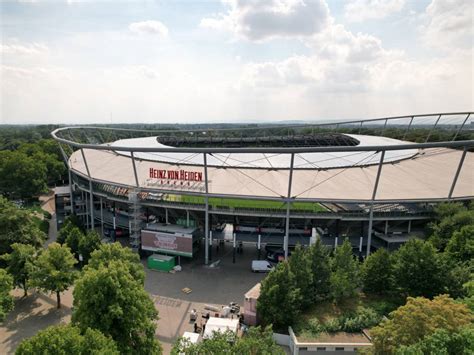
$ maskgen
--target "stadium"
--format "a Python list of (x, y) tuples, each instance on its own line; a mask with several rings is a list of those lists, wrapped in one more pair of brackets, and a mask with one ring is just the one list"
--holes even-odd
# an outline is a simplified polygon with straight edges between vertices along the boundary
[(282, 253), (278, 258), (286, 258), (295, 244), (307, 245), (320, 238), (324, 244), (335, 247), (348, 237), (356, 253), (363, 256), (380, 247), (394, 249), (411, 238), (422, 238), (426, 225), (433, 217), (433, 207), (442, 201), (469, 200), (474, 199), (474, 144), (471, 111), (404, 116), (318, 124), (276, 125), (230, 125), (218, 128), (202, 125), (192, 129), (139, 129), (98, 127), (64, 127), (51, 132), (58, 143), (68, 168), (70, 185), (64, 192), (57, 211), (59, 224), (70, 213), (78, 215), (89, 228), (99, 228), (103, 236), (128, 238), (130, 246), (139, 252), (154, 252), (193, 258), (201, 249), (205, 265), (212, 260), (212, 248), (229, 242), (235, 252), (244, 243), (254, 244), (259, 255), (263, 246), (273, 246)]

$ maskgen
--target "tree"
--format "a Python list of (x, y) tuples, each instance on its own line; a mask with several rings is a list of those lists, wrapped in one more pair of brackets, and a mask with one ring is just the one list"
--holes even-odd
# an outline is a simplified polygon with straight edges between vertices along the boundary
[(120, 354), (114, 341), (110, 338), (105, 336), (99, 331), (88, 328), (82, 334), (79, 328), (71, 325), (55, 325), (40, 331), (34, 336), (21, 342), (16, 351), (16, 355), (29, 355), (44, 354), (67, 355), (78, 355), (95, 354), (118, 355)]
[(0, 151), (0, 193), (13, 198), (30, 198), (38, 195), (46, 191), (47, 187), (46, 183), (47, 179), (47, 166), (41, 161), (30, 157), (24, 153), (19, 151)]
[(69, 229), (69, 232), (66, 238), (65, 243), (71, 250), (74, 255), (78, 260), (79, 250), (79, 245), (80, 241), (84, 236), (84, 235), (80, 229), (76, 227), (72, 227), (74, 228)]
[(79, 228), (82, 232), (84, 231), (80, 222), (77, 217), (78, 216), (73, 215), (69, 215), (71, 216), (66, 217), (58, 233), (56, 241), (61, 244), (64, 244), (71, 230), (75, 228)]
[(375, 353), (378, 354), (392, 354), (398, 346), (409, 346), (417, 343), (427, 336), (432, 335), (437, 329), (444, 329), (450, 332), (456, 331), (462, 327), (469, 325), (474, 319), (472, 314), (465, 304), (457, 303), (446, 295), (440, 295), (431, 300), (421, 297), (416, 298), (408, 297), (406, 305), (400, 307), (395, 311), (390, 314), (390, 318), (371, 330)]
[(375, 252), (369, 255), (362, 265), (361, 274), (363, 289), (365, 292), (379, 294), (383, 294), (391, 291), (393, 287), (393, 279), (392, 260), (388, 251), (384, 248), (380, 248)]
[(5, 318), (7, 313), (13, 309), (13, 297), (9, 294), (13, 288), (13, 280), (12, 276), (8, 274), (6, 270), (0, 268), (0, 321), (3, 321)]
[(349, 297), (354, 295), (359, 284), (359, 266), (358, 262), (352, 253), (352, 248), (349, 240), (346, 238), (343, 244), (335, 250), (334, 255), (331, 261), (331, 271), (330, 280), (331, 294), (336, 301), (340, 301), (344, 298)]
[(272, 325), (275, 330), (285, 330), (288, 326), (293, 324), (300, 313), (301, 309), (301, 295), (300, 291), (296, 286), (295, 277), (291, 271), (288, 262), (281, 262), (273, 269), (261, 283), (260, 295), (257, 302), (257, 311), (260, 319), (263, 325)]
[(456, 260), (461, 262), (474, 260), (474, 222), (473, 224), (464, 226), (458, 231), (454, 232), (451, 238), (447, 244), (446, 251), (450, 256)]
[(471, 206), (469, 209), (458, 203), (453, 204), (441, 204), (436, 207), (437, 218), (438, 220), (430, 224), (430, 228), (432, 229), (432, 234), (429, 239), (438, 250), (444, 251), (449, 241), (455, 232), (468, 225), (474, 225), (474, 210)]
[(106, 265), (99, 264), (97, 268), (86, 267), (82, 277), (77, 280), (74, 291), (74, 309), (72, 319), (73, 323), (78, 325), (82, 329), (91, 328), (100, 330), (103, 334), (111, 336), (116, 342), (121, 353), (130, 354), (161, 354), (161, 348), (155, 337), (155, 330), (156, 326), (154, 322), (157, 318), (157, 312), (151, 299), (144, 289), (143, 284), (130, 273), (126, 261), (116, 260), (110, 262)]
[(330, 293), (330, 276), (331, 272), (330, 265), (329, 249), (321, 243), (321, 239), (318, 239), (315, 244), (311, 245), (309, 251), (309, 257), (311, 261), (312, 277), (311, 287), (312, 301), (317, 302), (326, 299)]
[(57, 308), (61, 307), (60, 293), (65, 291), (73, 284), (76, 274), (74, 268), (74, 266), (77, 262), (70, 250), (67, 246), (62, 246), (57, 243), (53, 243), (48, 246), (48, 248), (39, 255), (32, 269), (31, 277), (33, 285), (46, 292), (55, 292), (57, 299)]
[(273, 338), (273, 332), (271, 327), (267, 327), (263, 329), (259, 327), (250, 327), (247, 332), (243, 337), (238, 340), (234, 347), (234, 354), (255, 354), (282, 355), (286, 352), (279, 346), (278, 346)]
[[(175, 343), (170, 354), (176, 355), (181, 354), (191, 355), (210, 354), (219, 354), (240, 355), (242, 354), (281, 355), (285, 354), (284, 350), (276, 344), (273, 338), (273, 333), (270, 326), (262, 330), (260, 327), (250, 327), (242, 338), (236, 338), (234, 334), (230, 331), (222, 333), (214, 333), (213, 337), (203, 342), (192, 344), (184, 338), (179, 338)], [(235, 339), (235, 342), (229, 342), (229, 339)]]
[(24, 297), (26, 297), (29, 283), (32, 264), (34, 262), (37, 252), (36, 248), (30, 245), (24, 244), (16, 243), (11, 246), (13, 251), (9, 254), (5, 254), (2, 258), (7, 262), (7, 270), (13, 277), (13, 281), (15, 286), (21, 287), (24, 291)]
[(303, 308), (307, 308), (313, 301), (312, 290), (311, 286), (313, 281), (312, 276), (311, 260), (309, 256), (309, 251), (303, 248), (298, 244), (289, 259), (289, 267), (295, 278), (296, 288), (300, 288), (300, 293), (302, 298), (301, 303)]
[(466, 282), (463, 286), (464, 292), (467, 295), (461, 301), (468, 306), (470, 310), (474, 313), (474, 279), (469, 280), (471, 281)]
[(471, 325), (460, 329), (460, 331), (450, 332), (445, 329), (439, 329), (419, 342), (409, 346), (403, 346), (396, 350), (397, 355), (433, 354), (440, 355), (470, 355), (474, 349), (474, 326)]
[(445, 293), (449, 294), (453, 298), (460, 298), (466, 296), (467, 290), (463, 287), (471, 278), (471, 269), (467, 262), (461, 263), (451, 257), (449, 253), (446, 252), (438, 255), (440, 262), (442, 271), (441, 272), (441, 277), (442, 279), (440, 283), (441, 293)]
[(131, 249), (122, 247), (117, 241), (116, 243), (102, 244), (99, 249), (92, 252), (88, 264), (86, 268), (93, 268), (98, 269), (101, 265), (108, 267), (111, 262), (116, 261), (123, 261), (126, 268), (131, 274), (134, 279), (138, 281), (143, 285), (144, 283), (145, 275), (142, 264), (140, 263), (140, 259), (137, 253), (134, 253)]
[(202, 342), (196, 344), (192, 344), (188, 339), (184, 338), (179, 338), (175, 343), (170, 354), (175, 355), (179, 355), (183, 354), (190, 355), (213, 354), (225, 354), (232, 355), (234, 354), (232, 342), (234, 342), (236, 338), (235, 334), (229, 330), (224, 332), (214, 332), (212, 337)]
[(78, 250), (80, 255), (82, 255), (84, 264), (87, 264), (93, 251), (98, 250), (102, 244), (101, 239), (98, 233), (94, 231), (90, 231), (86, 234), (79, 240)]
[(46, 235), (38, 227), (34, 222), (29, 211), (20, 209), (0, 195), (0, 255), (12, 252), (12, 244), (17, 243), (28, 244), (39, 248), (46, 239)]
[(398, 251), (393, 254), (394, 261), (393, 270), (395, 277), (395, 283), (403, 294), (414, 296), (419, 296), (432, 297), (440, 293), (444, 288), (443, 284), (442, 267), (440, 260), (435, 248), (430, 243), (415, 239), (412, 239), (400, 247)]

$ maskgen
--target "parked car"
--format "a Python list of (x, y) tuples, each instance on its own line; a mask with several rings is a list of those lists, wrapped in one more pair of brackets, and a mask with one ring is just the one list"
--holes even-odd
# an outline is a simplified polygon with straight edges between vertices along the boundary
[(271, 263), (265, 260), (253, 260), (251, 270), (252, 268), (252, 272), (269, 272), (272, 270), (273, 266)]
[[(280, 261), (284, 260), (285, 254), (284, 250), (282, 249), (277, 249), (279, 250), (272, 251), (268, 251), (267, 254), (266, 259), (271, 262), (276, 263), (280, 262)], [(288, 257), (291, 256), (291, 250), (289, 250), (288, 253)]]

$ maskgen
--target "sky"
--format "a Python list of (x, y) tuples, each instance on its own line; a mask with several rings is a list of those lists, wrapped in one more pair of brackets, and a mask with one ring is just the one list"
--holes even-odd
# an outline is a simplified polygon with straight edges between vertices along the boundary
[(104, 0), (99, 1), (73, 0), (0, 0), (0, 124), (49, 123), (72, 124), (103, 123), (167, 123), (224, 122), (229, 123), (370, 118), (402, 115), (473, 110), (473, 2), (469, 0), (237, 0), (212, 1)]

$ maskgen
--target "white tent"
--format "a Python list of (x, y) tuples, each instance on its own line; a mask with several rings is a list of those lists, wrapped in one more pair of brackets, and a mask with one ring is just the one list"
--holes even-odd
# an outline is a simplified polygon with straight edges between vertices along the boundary
[(238, 319), (220, 318), (210, 317), (206, 324), (204, 333), (203, 338), (206, 339), (211, 338), (214, 332), (219, 332), (223, 333), (229, 330), (236, 335), (238, 329), (239, 321)]

